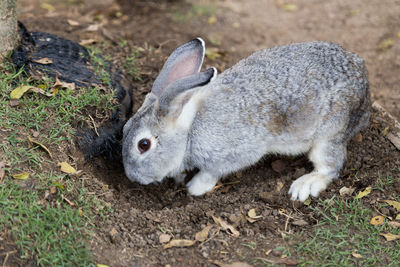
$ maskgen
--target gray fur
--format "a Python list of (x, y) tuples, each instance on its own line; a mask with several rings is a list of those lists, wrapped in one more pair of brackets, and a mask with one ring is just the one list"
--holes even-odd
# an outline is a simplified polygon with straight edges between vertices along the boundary
[[(129, 179), (143, 183), (162, 180), (166, 176), (180, 176), (181, 171), (199, 168), (199, 172), (188, 184), (189, 192), (194, 195), (200, 195), (211, 190), (221, 177), (256, 163), (266, 154), (278, 154), (295, 155), (307, 153), (315, 168), (313, 172), (297, 179), (292, 185), (289, 192), (293, 199), (304, 201), (311, 195), (316, 197), (334, 179), (338, 177), (346, 157), (347, 142), (358, 132), (368, 125), (370, 113), (370, 103), (367, 73), (362, 59), (335, 44), (326, 42), (309, 42), (277, 47), (259, 51), (224, 72), (206, 85), (182, 92), (170, 104), (168, 115), (158, 113), (158, 99), (151, 92), (148, 97), (152, 102), (146, 101), (141, 109), (127, 124), (124, 131), (123, 152), (125, 170)], [(135, 134), (146, 130), (159, 139), (153, 150), (140, 156), (132, 152), (134, 146)], [(179, 121), (180, 114), (192, 112), (190, 108), (184, 109), (185, 105), (196, 107), (194, 116), (184, 116), (184, 124), (189, 126), (173, 128), (171, 121)]]

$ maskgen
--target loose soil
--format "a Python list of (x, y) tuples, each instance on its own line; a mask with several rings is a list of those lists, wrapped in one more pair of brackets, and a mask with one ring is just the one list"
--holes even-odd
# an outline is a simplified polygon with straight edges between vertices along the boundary
[[(241, 58), (260, 48), (295, 42), (317, 40), (333, 41), (358, 54), (365, 59), (370, 75), (370, 81), (373, 100), (377, 100), (394, 116), (400, 117), (399, 100), (400, 40), (397, 36), (400, 23), (400, 4), (396, 1), (372, 0), (366, 4), (363, 0), (346, 1), (296, 0), (297, 10), (286, 11), (283, 1), (252, 0), (248, 1), (162, 1), (158, 3), (148, 1), (108, 0), (68, 1), (47, 1), (56, 8), (52, 12), (40, 7), (40, 0), (19, 0), (19, 18), (30, 30), (49, 32), (77, 42), (90, 39), (96, 40), (114, 64), (121, 65), (125, 56), (141, 48), (136, 62), (140, 68), (140, 81), (130, 76), (134, 91), (135, 110), (139, 107), (168, 54), (178, 45), (197, 36), (203, 36), (208, 46), (213, 48), (215, 59), (205, 58), (206, 67), (213, 65), (222, 71)], [(287, 192), (293, 180), (312, 170), (312, 166), (305, 157), (288, 158), (282, 157), (268, 157), (246, 170), (229, 176), (221, 181), (221, 186), (213, 192), (197, 198), (189, 196), (184, 186), (176, 185), (169, 179), (159, 185), (143, 186), (127, 181), (120, 162), (111, 162), (101, 158), (87, 163), (77, 147), (71, 147), (67, 150), (72, 153), (79, 169), (83, 170), (86, 183), (92, 193), (109, 202), (113, 210), (104, 221), (99, 220), (91, 237), (90, 246), (96, 262), (116, 266), (208, 266), (217, 262), (250, 261), (256, 257), (266, 258), (266, 252), (277, 247), (295, 245), (282, 238), (282, 233), (291, 234), (301, 231), (312, 231), (319, 218), (306, 206), (290, 201)], [(379, 176), (389, 173), (398, 178), (400, 153), (386, 137), (386, 128), (392, 126), (391, 121), (374, 110), (369, 128), (349, 144), (347, 162), (340, 177), (320, 197), (324, 199), (338, 194), (339, 189), (345, 186), (360, 190), (375, 183)], [(163, 233), (177, 239), (191, 239), (207, 225), (212, 225), (209, 238), (190, 247), (164, 249), (159, 239)], [(218, 217), (235, 226), (240, 233), (238, 237), (219, 229), (212, 217)], [(400, 182), (397, 178), (395, 185), (385, 194), (385, 198), (400, 195)], [(246, 219), (247, 212), (254, 208), (261, 217), (253, 223)], [(76, 20), (80, 24), (72, 27), (67, 19)], [(300, 226), (292, 223), (303, 219), (306, 225)], [(270, 260), (279, 260), (279, 255), (268, 255)], [(87, 30), (92, 24), (102, 24), (96, 29)], [(375, 192), (377, 199), (383, 193)]]

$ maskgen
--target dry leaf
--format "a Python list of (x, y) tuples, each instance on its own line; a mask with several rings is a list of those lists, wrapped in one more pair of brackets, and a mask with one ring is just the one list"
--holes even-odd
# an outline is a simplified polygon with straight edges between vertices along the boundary
[(26, 92), (32, 88), (32, 86), (26, 85), (21, 85), (16, 88), (10, 93), (10, 98), (13, 99), (20, 99), (23, 95)]
[(379, 47), (380, 50), (385, 51), (389, 49), (393, 46), (394, 42), (391, 38), (387, 38), (389, 39), (386, 39), (380, 42), (378, 47)]
[(290, 11), (290, 12), (298, 10), (297, 9), (297, 5), (293, 4), (284, 4), (280, 7), (286, 11)]
[(257, 217), (256, 211), (254, 208), (249, 210), (247, 215), (249, 216), (247, 217), (253, 218)]
[(54, 96), (53, 95), (53, 94), (45, 92), (44, 90), (40, 88), (33, 87), (28, 90), (36, 93), (39, 93), (48, 97)]
[(387, 234), (383, 233), (383, 234), (381, 233), (380, 235), (384, 236), (386, 240), (387, 241), (391, 241), (395, 240), (400, 239), (400, 235), (390, 234), (392, 233), (385, 233)]
[(384, 217), (382, 216), (376, 216), (372, 218), (371, 217), (370, 224), (373, 225), (382, 225), (384, 221)]
[(400, 202), (389, 200), (385, 200), (383, 201), (390, 205), (394, 207), (397, 211), (400, 211)]
[(361, 191), (357, 194), (356, 199), (359, 199), (364, 197), (370, 194), (372, 190), (372, 187), (371, 186), (367, 187), (364, 191)]
[(193, 246), (196, 242), (197, 241), (193, 240), (177, 239), (173, 239), (175, 240), (171, 240), (168, 244), (163, 245), (164, 249), (166, 249), (174, 247), (186, 247)]
[(274, 263), (277, 264), (283, 264), (289, 266), (295, 266), (299, 264), (300, 262), (298, 260), (291, 258), (282, 258), (280, 259)]
[(215, 60), (221, 57), (222, 55), (223, 54), (219, 52), (219, 49), (215, 48), (207, 48), (205, 52), (206, 57), (212, 60)]
[[(56, 81), (52, 88), (53, 89), (66, 88), (71, 90), (75, 90), (75, 83), (71, 83), (63, 82), (58, 79), (58, 77), (56, 77)], [(54, 96), (54, 93), (53, 94)]]
[(47, 10), (49, 12), (53, 12), (55, 11), (55, 7), (52, 5), (48, 3), (44, 2), (40, 4), (40, 7)]
[(161, 234), (159, 237), (159, 241), (161, 244), (169, 242), (171, 240), (171, 236), (167, 234)]
[(351, 188), (346, 187), (342, 187), (339, 191), (340, 196), (352, 195), (355, 190), (356, 189), (349, 187)]
[(212, 15), (214, 16), (210, 16), (208, 20), (208, 24), (210, 24), (211, 25), (216, 23), (217, 21), (217, 20), (216, 16)]
[(237, 29), (238, 28), (240, 27), (240, 23), (238, 22), (234, 22), (232, 25), (233, 27)]
[(34, 59), (31, 61), (36, 63), (46, 65), (51, 64), (54, 62), (49, 58), (48, 58), (44, 57), (46, 58)]
[(276, 187), (276, 191), (279, 192), (280, 192), (284, 185), (284, 183), (280, 181), (278, 181)]
[(92, 32), (100, 30), (98, 29), (103, 25), (99, 24), (91, 24), (93, 25), (89, 25), (86, 29), (86, 31), (90, 31)]
[(400, 214), (397, 214), (395, 220), (400, 220)]
[(110, 267), (108, 265), (102, 264), (97, 264), (96, 267)]
[(97, 42), (97, 40), (93, 39), (83, 39), (85, 40), (81, 40), (79, 43), (80, 45), (85, 46), (85, 45), (89, 45), (93, 44)]
[(22, 172), (24, 173), (15, 174), (11, 175), (14, 179), (23, 180), (25, 180), (29, 178), (29, 173), (27, 172)]
[(64, 196), (62, 196), (63, 200), (64, 200), (71, 206), (75, 206), (74, 202), (70, 200)]
[(212, 262), (216, 265), (220, 267), (252, 267), (252, 266), (245, 262), (234, 262), (229, 264), (227, 263), (223, 263), (218, 261), (214, 261), (216, 262)]
[(356, 258), (362, 258), (362, 255), (358, 253), (357, 254), (354, 250), (354, 252), (352, 252), (352, 256)]
[(28, 140), (32, 143), (39, 146), (47, 152), (50, 157), (51, 159), (52, 157), (52, 155), (48, 148), (42, 144), (34, 140), (29, 136), (28, 135)]
[(53, 195), (57, 193), (57, 187), (55, 186), (51, 186), (50, 189), (50, 194), (54, 194)]
[(5, 175), (5, 169), (4, 171), (5, 163), (4, 161), (0, 161), (0, 185)]
[(400, 222), (392, 221), (387, 223), (389, 224), (389, 225), (394, 228), (400, 228)]
[(306, 199), (303, 203), (304, 205), (309, 206), (311, 203), (311, 198), (310, 197)]
[(212, 225), (209, 225), (207, 226), (199, 232), (198, 231), (195, 235), (195, 240), (200, 242), (204, 242), (208, 237), (209, 232), (212, 227)]
[(61, 162), (56, 165), (61, 167), (61, 171), (68, 174), (73, 174), (77, 172), (75, 168), (74, 168), (69, 164), (66, 162)]
[(67, 21), (69, 25), (74, 26), (79, 26), (79, 22), (78, 22), (74, 20), (68, 19)]
[(229, 224), (221, 218), (219, 217), (212, 216), (213, 219), (216, 224), (222, 228), (222, 230), (223, 230), (235, 237), (238, 237), (240, 235), (239, 231), (236, 230), (233, 226)]

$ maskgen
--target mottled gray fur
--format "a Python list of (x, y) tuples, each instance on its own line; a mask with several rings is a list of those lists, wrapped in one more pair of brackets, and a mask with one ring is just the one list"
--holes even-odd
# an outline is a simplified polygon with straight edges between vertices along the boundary
[[(326, 42), (312, 42), (287, 45), (259, 51), (244, 59), (203, 86), (191, 88), (177, 95), (171, 103), (168, 114), (160, 114), (159, 96), (149, 93), (141, 109), (126, 125), (124, 131), (123, 151), (124, 165), (128, 178), (145, 184), (156, 181), (160, 181), (167, 176), (173, 176), (181, 180), (181, 171), (199, 168), (199, 172), (188, 184), (189, 192), (194, 195), (200, 195), (211, 190), (221, 177), (256, 163), (266, 154), (276, 154), (295, 155), (307, 153), (315, 168), (313, 172), (297, 179), (292, 185), (289, 192), (293, 199), (304, 201), (309, 195), (316, 196), (334, 179), (338, 177), (346, 157), (346, 147), (349, 140), (358, 132), (368, 125), (370, 113), (370, 103), (367, 73), (362, 59), (335, 44)], [(147, 138), (154, 138), (154, 147), (142, 154), (135, 152), (137, 134), (143, 134)], [(163, 71), (172, 67), (164, 66)]]

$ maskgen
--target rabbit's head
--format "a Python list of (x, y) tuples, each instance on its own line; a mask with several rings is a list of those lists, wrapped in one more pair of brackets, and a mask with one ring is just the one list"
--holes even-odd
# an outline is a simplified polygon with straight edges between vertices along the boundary
[(205, 49), (203, 40), (197, 38), (179, 47), (170, 55), (153, 85), (152, 90), (146, 97), (144, 103), (138, 111), (126, 124), (123, 131), (123, 162), (126, 174), (129, 179), (144, 184), (160, 181), (167, 176), (174, 176), (183, 171), (185, 154), (188, 141), (188, 134), (200, 103), (205, 96), (200, 87), (205, 85), (216, 77), (216, 68), (211, 68), (199, 73), (204, 57)]

